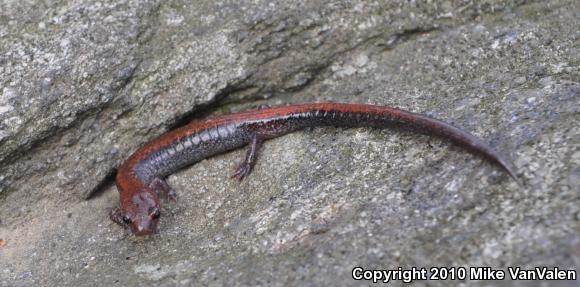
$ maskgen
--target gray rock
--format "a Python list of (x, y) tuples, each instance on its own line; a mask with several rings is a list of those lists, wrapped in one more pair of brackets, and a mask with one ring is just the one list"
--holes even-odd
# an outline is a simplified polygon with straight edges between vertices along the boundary
[[(406, 1), (364, 2), (210, 1), (21, 2), (8, 0), (0, 5), (0, 286), (147, 286), (252, 285), (283, 286), (368, 285), (351, 279), (352, 267), (379, 268), (454, 266), (492, 266), (496, 268), (550, 266), (576, 270), (580, 257), (580, 199), (578, 191), (580, 151), (578, 16), (580, 9), (574, 1), (431, 1), (424, 4)], [(164, 204), (159, 235), (138, 240), (107, 219), (109, 209), (117, 205), (118, 196), (113, 181), (114, 169), (141, 144), (193, 118), (249, 109), (263, 103), (270, 105), (326, 101), (391, 105), (443, 119), (478, 135), (514, 161), (524, 185), (520, 187), (496, 167), (441, 139), (391, 130), (315, 128), (266, 142), (254, 173), (241, 184), (227, 179), (245, 151), (238, 150), (205, 160), (167, 178), (179, 194), (178, 204)], [(530, 281), (466, 281), (471, 286), (537, 284)], [(458, 281), (423, 281), (416, 285), (454, 286)], [(575, 282), (557, 282), (563, 286), (573, 286)]]

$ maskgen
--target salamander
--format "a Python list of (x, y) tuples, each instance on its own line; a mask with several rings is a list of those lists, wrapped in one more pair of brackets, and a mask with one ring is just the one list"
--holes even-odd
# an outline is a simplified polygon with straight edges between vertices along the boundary
[(171, 131), (145, 144), (130, 156), (119, 168), (116, 177), (116, 184), (120, 194), (120, 206), (111, 211), (110, 218), (115, 222), (127, 228), (136, 236), (155, 234), (161, 213), (159, 207), (158, 192), (170, 200), (176, 200), (176, 194), (164, 179), (176, 171), (206, 158), (250, 144), (245, 159), (231, 177), (241, 181), (249, 175), (257, 160), (259, 148), (265, 140), (281, 136), (307, 127), (330, 126), (351, 128), (360, 127), (385, 128), (401, 128), (441, 137), (482, 156), (502, 169), (517, 182), (517, 178), (512, 164), (501, 156), (484, 142), (471, 134), (442, 121), (423, 115), (385, 106), (335, 103), (313, 103), (274, 107), (262, 107), (255, 110), (226, 115), (205, 119), (195, 120), (184, 126)]

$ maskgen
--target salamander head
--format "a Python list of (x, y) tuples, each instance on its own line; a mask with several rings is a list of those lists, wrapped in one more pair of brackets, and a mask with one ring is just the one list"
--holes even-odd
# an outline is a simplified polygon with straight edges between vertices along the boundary
[(160, 215), (158, 204), (157, 194), (151, 190), (145, 189), (133, 194), (130, 199), (121, 201), (121, 206), (120, 210), (114, 211), (111, 215), (112, 219), (118, 223), (128, 228), (137, 236), (150, 235), (155, 233)]

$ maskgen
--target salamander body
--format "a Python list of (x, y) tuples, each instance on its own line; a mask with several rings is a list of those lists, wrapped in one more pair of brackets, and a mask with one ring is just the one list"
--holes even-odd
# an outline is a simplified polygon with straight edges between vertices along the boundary
[(141, 147), (124, 162), (119, 169), (116, 178), (116, 184), (120, 193), (120, 206), (111, 212), (111, 219), (129, 229), (136, 235), (148, 235), (155, 232), (161, 213), (159, 207), (157, 191), (161, 191), (168, 199), (175, 199), (175, 193), (164, 180), (166, 176), (182, 168), (209, 157), (250, 144), (245, 160), (232, 176), (240, 180), (249, 175), (256, 161), (259, 148), (265, 140), (281, 136), (307, 127), (328, 126), (347, 127), (402, 128), (440, 137), (451, 141), (479, 155), (496, 164), (517, 181), (512, 165), (481, 140), (470, 134), (440, 120), (390, 107), (369, 105), (330, 103), (314, 103), (267, 108), (193, 121), (187, 125), (164, 134)]

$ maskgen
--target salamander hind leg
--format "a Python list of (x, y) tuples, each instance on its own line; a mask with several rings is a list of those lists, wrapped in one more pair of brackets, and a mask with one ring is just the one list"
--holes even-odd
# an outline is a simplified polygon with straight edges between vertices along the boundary
[(250, 147), (247, 152), (245, 159), (238, 167), (235, 172), (232, 176), (232, 178), (236, 178), (239, 181), (241, 181), (250, 174), (256, 162), (259, 148), (260, 148), (264, 140), (260, 135), (254, 135), (250, 143)]
[(161, 191), (161, 192), (165, 199), (171, 202), (176, 202), (177, 200), (177, 196), (175, 191), (168, 185), (166, 181), (158, 177), (157, 177), (151, 182), (150, 187), (154, 190)]

